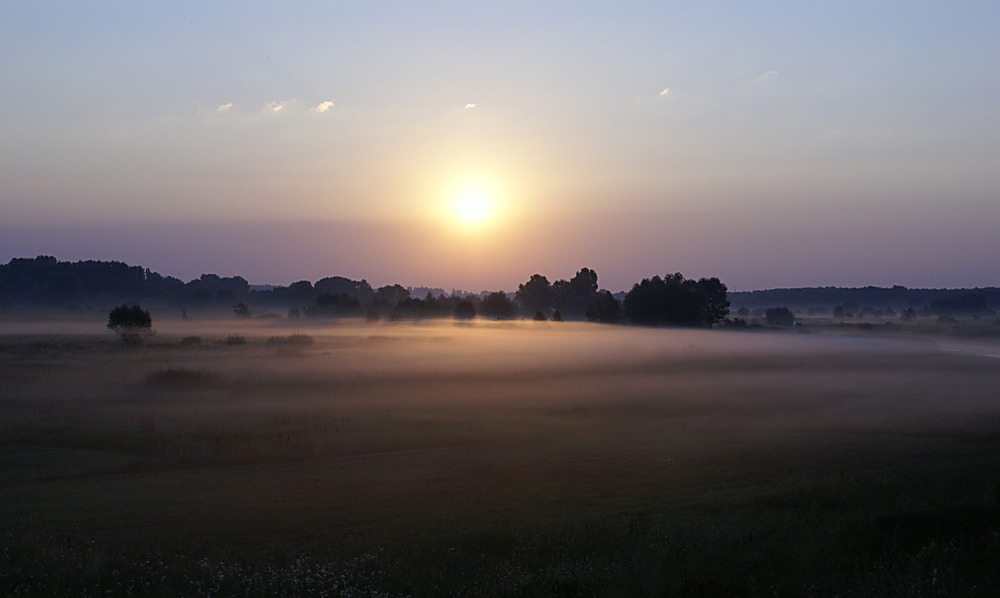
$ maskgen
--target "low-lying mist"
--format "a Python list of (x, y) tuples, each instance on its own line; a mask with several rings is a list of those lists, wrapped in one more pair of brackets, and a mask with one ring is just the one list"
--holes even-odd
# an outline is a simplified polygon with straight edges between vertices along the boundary
[[(405, 448), (412, 442), (422, 447), (516, 439), (557, 439), (560, 431), (577, 430), (603, 437), (625, 433), (624, 442), (643, 442), (647, 434), (677, 436), (698, 428), (706, 445), (716, 441), (713, 430), (740, 431), (874, 430), (897, 426), (995, 425), (998, 410), (993, 390), (997, 375), (986, 344), (963, 352), (933, 339), (776, 333), (739, 333), (546, 322), (473, 322), (375, 323), (229, 319), (157, 323), (157, 335), (138, 348), (122, 344), (109, 332), (80, 325), (56, 335), (32, 334), (22, 326), (0, 339), (1, 372), (10, 389), (0, 406), (0, 422), (12, 427), (26, 409), (41, 426), (52, 425), (39, 410), (71, 420), (134, 433), (130, 418), (157, 432), (159, 457), (210, 458), (241, 453), (321, 457)], [(329, 435), (322, 426), (299, 433), (299, 441), (276, 447), (240, 433), (210, 450), (190, 440), (195, 430), (248, 426), (267, 437), (270, 422), (303, 416), (340, 422)], [(373, 413), (398, 429), (359, 433)], [(421, 433), (423, 424), (434, 426), (434, 433)], [(183, 438), (190, 447), (170, 449)]]
[[(939, 580), (919, 567), (941, 546), (957, 547), (941, 566), (970, 578), (950, 587), (967, 590), (988, 572), (961, 554), (994, 554), (995, 496), (1000, 497), (1000, 407), (995, 343), (936, 337), (683, 330), (550, 322), (325, 322), (278, 319), (156, 320), (157, 333), (138, 346), (126, 344), (96, 321), (0, 323), (0, 520), (10, 532), (0, 536), (0, 583), (5, 571), (38, 587), (117, 588), (124, 570), (135, 587), (146, 586), (150, 561), (164, 571), (164, 594), (197, 594), (223, 580), (233, 588), (251, 588), (246, 571), (263, 571), (268, 579), (299, 579), (293, 568), (274, 566), (274, 551), (312, 551), (341, 565), (314, 564), (330, 581), (344, 571), (362, 572), (372, 587), (405, 595), (437, 594), (445, 585), (460, 594), (543, 595), (566, 582), (583, 594), (612, 595), (626, 583), (631, 595), (689, 594), (718, 582), (756, 595), (826, 579), (831, 587), (935, 588)], [(204, 570), (205, 554), (217, 555), (219, 572)]]

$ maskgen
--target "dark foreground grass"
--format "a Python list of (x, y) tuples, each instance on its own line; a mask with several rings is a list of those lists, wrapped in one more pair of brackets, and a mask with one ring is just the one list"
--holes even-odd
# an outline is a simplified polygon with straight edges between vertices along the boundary
[[(568, 325), (335, 327), (308, 331), (310, 342), (286, 342), (302, 331), (235, 329), (181, 329), (137, 350), (86, 335), (0, 337), (0, 595), (657, 596), (831, 596), (996, 595), (1000, 589), (1000, 377), (997, 361), (972, 354), (951, 355), (925, 342), (639, 330)], [(237, 333), (246, 344), (227, 343)], [(182, 342), (195, 333), (202, 343)]]

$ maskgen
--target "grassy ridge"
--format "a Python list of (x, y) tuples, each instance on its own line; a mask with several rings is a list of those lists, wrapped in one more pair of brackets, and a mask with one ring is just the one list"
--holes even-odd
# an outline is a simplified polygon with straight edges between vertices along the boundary
[[(1000, 378), (994, 358), (941, 352), (932, 341), (763, 334), (732, 334), (547, 324), (384, 326), (340, 326), (306, 331), (313, 342), (279, 329), (237, 328), (230, 322), (218, 330), (180, 324), (141, 349), (127, 349), (102, 336), (79, 334), (0, 336), (0, 522), (0, 589), (7, 593), (210, 593), (370, 595), (693, 595), (976, 594), (997, 590), (1000, 417), (994, 394)], [(237, 332), (249, 341), (243, 345), (226, 344)], [(204, 343), (180, 342), (197, 333)]]

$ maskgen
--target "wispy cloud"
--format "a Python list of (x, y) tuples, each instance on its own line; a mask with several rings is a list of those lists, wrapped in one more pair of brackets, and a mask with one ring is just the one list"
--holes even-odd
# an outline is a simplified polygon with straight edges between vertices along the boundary
[(278, 113), (284, 110), (288, 107), (291, 102), (290, 100), (276, 100), (267, 102), (264, 106), (264, 110), (270, 112), (274, 113)]
[(310, 108), (311, 111), (317, 113), (322, 113), (326, 112), (331, 109), (334, 105), (333, 101), (324, 101)]
[(749, 81), (748, 85), (755, 86), (764, 84), (764, 83), (773, 79), (779, 75), (779, 70), (769, 70), (755, 77), (750, 81)]
[(217, 113), (223, 113), (228, 111), (232, 109), (233, 105), (232, 101), (224, 104), (219, 105), (216, 110)]
[(474, 103), (468, 103), (466, 104), (465, 104), (464, 108), (468, 110), (470, 109), (474, 109), (476, 106), (476, 104)]
[(669, 95), (671, 91), (672, 90), (668, 87), (664, 87), (659, 93), (658, 95), (661, 97), (665, 97)]

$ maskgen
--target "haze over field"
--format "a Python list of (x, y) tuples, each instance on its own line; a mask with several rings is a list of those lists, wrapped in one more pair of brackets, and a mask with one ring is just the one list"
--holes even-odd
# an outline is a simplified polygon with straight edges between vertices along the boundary
[(638, 596), (777, 593), (783, 595), (969, 595), (996, 584), (1000, 488), (996, 341), (925, 336), (881, 337), (857, 330), (841, 335), (724, 332), (527, 321), (512, 322), (336, 323), (228, 318), (220, 320), (162, 320), (144, 347), (128, 346), (90, 320), (43, 325), (0, 321), (0, 523), (0, 593), (102, 595), (109, 591), (161, 595), (329, 593), (335, 595)]
[(6, 100), (0, 115), (0, 260), (53, 254), (63, 260), (118, 259), (188, 280), (208, 271), (276, 285), (336, 274), (381, 284), (511, 290), (532, 271), (567, 277), (584, 263), (602, 273), (602, 287), (623, 291), (642, 277), (679, 271), (693, 277), (718, 276), (733, 290), (822, 285), (852, 286), (969, 287), (996, 285), (1000, 116), (1000, 73), (991, 63), (1000, 52), (1000, 6), (991, 2), (893, 2), (620, 3), (441, 3), (373, 2), (213, 3), (10, 3), (0, 24), (0, 64)]

